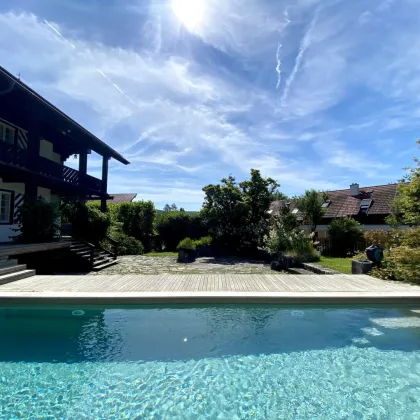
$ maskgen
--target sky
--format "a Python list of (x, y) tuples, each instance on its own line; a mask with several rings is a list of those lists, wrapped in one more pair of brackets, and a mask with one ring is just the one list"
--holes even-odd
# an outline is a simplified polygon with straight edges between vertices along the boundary
[[(353, 181), (365, 186), (386, 184), (398, 180), (417, 152), (415, 141), (420, 135), (420, 2), (415, 0), (38, 0), (0, 0), (0, 64), (14, 74), (128, 159), (132, 164), (125, 166), (114, 160), (110, 161), (109, 189), (111, 193), (138, 193), (138, 199), (152, 200), (158, 208), (173, 202), (187, 210), (199, 210), (203, 201), (202, 187), (231, 174), (239, 181), (247, 178), (251, 168), (259, 169), (264, 176), (271, 176), (281, 184), (281, 191), (289, 195), (299, 194), (310, 188), (325, 190), (347, 188)], [(101, 159), (93, 153), (88, 159), (88, 173), (100, 178)], [(77, 159), (71, 158), (64, 164), (77, 168)]]

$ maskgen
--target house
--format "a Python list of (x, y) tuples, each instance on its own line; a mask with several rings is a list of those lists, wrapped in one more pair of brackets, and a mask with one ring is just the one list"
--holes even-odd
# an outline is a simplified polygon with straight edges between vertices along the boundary
[[(392, 203), (398, 192), (398, 184), (392, 184), (376, 186), (361, 187), (356, 182), (347, 189), (331, 191), (327, 191), (328, 200), (324, 202), (325, 213), (321, 222), (316, 229), (320, 238), (327, 236), (328, 226), (331, 221), (335, 218), (349, 216), (355, 219), (361, 223), (364, 230), (389, 230), (392, 228), (386, 222), (386, 217), (392, 212)], [(299, 218), (303, 220), (299, 213), (298, 209), (294, 207), (293, 202), (287, 203), (284, 201), (276, 201), (272, 203), (270, 210), (272, 215), (278, 215), (282, 206), (283, 207), (290, 204), (291, 211)], [(302, 229), (307, 229), (307, 226), (302, 226)]]
[[(108, 171), (109, 160), (113, 158), (125, 165), (129, 163), (126, 159), (10, 73), (0, 66), (0, 242), (10, 241), (10, 237), (17, 234), (12, 230), (17, 227), (17, 211), (23, 200), (24, 195), (35, 198), (40, 196), (49, 201), (58, 201), (63, 197), (84, 199), (95, 198), (101, 201), (102, 210), (106, 210), (106, 201), (112, 197), (107, 193)], [(102, 175), (101, 180), (87, 174), (87, 159), (92, 150), (102, 157)], [(79, 155), (79, 164), (78, 171), (63, 164), (71, 155)]]
[[(117, 204), (133, 202), (137, 195), (136, 193), (115, 194), (111, 193), (110, 192), (110, 197), (111, 198), (107, 199), (107, 203)], [(90, 200), (87, 201), (97, 201), (99, 200), (92, 199)]]

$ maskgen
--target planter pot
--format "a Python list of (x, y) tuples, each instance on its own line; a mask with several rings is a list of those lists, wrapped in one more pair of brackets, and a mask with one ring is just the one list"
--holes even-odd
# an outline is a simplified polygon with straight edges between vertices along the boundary
[(194, 262), (196, 257), (196, 251), (186, 250), (181, 249), (178, 253), (178, 262), (186, 263), (190, 262)]
[(373, 264), (372, 262), (367, 260), (363, 261), (357, 260), (352, 260), (352, 274), (365, 274), (369, 273), (372, 269), (373, 268)]
[(277, 271), (279, 271), (294, 267), (296, 263), (295, 262), (294, 258), (292, 256), (284, 255), (279, 255), (276, 260), (272, 261), (271, 265), (271, 269)]

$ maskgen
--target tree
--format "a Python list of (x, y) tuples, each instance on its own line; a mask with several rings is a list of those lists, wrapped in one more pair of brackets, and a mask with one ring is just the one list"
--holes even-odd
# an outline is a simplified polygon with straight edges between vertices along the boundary
[(270, 198), (271, 201), (286, 200), (284, 201), (289, 200), (288, 196), (280, 191), (278, 190), (274, 190), (270, 197)]
[[(420, 225), (420, 158), (414, 158), (414, 162), (416, 163), (416, 167), (412, 168), (406, 168), (407, 172), (406, 176), (401, 181), (403, 182), (398, 186), (399, 193), (394, 201), (392, 214), (387, 218), (387, 222), (393, 225), (405, 224), (414, 225)], [(420, 147), (420, 139), (416, 142)]]
[(361, 226), (361, 224), (351, 217), (335, 218), (330, 224), (328, 228), (328, 235), (330, 239), (333, 256), (340, 257), (345, 257), (348, 252), (353, 252), (357, 242), (363, 240), (364, 235)]
[(163, 212), (171, 212), (178, 211), (178, 209), (175, 203), (171, 204), (172, 205), (167, 204), (165, 205), (163, 210), (165, 211)]
[(314, 232), (317, 226), (320, 222), (326, 210), (321, 206), (328, 198), (327, 194), (322, 192), (312, 189), (310, 190), (306, 190), (303, 195), (294, 199), (297, 207), (302, 214), (304, 219), (305, 224), (307, 224), (310, 232)]
[(245, 245), (255, 247), (262, 244), (268, 229), (268, 221), (270, 217), (268, 211), (271, 201), (271, 195), (279, 185), (271, 178), (263, 178), (258, 170), (251, 169), (251, 179), (238, 184), (233, 176), (222, 179), (220, 184), (210, 184), (203, 188), (205, 195), (202, 213), (208, 224), (211, 236), (222, 245), (231, 249), (238, 249)]

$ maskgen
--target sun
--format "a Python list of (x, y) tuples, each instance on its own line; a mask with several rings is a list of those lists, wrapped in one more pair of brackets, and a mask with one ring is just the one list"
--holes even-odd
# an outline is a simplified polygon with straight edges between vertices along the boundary
[(204, 16), (205, 7), (204, 0), (172, 0), (172, 8), (176, 16), (189, 31), (193, 31), (201, 22)]

